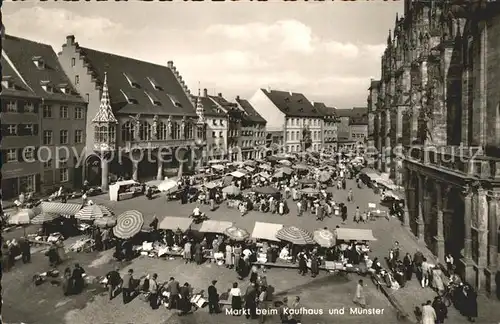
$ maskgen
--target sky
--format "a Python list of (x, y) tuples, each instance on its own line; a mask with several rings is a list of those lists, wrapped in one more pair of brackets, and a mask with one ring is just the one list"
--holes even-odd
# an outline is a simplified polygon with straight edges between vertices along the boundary
[(58, 53), (67, 35), (74, 35), (81, 46), (165, 65), (171, 59), (193, 93), (206, 87), (211, 94), (222, 93), (229, 101), (236, 97), (249, 98), (260, 88), (266, 88), (304, 93), (311, 101), (320, 101), (332, 107), (345, 108), (365, 106), (370, 79), (380, 77), (380, 58), (384, 50), (389, 31), (394, 25), (396, 13), (402, 14), (403, 2), (368, 1), (364, 2), (248, 2), (219, 3), (166, 2), (162, 3), (126, 2), (56, 2), (4, 3), (2, 11), (6, 34), (50, 44)]

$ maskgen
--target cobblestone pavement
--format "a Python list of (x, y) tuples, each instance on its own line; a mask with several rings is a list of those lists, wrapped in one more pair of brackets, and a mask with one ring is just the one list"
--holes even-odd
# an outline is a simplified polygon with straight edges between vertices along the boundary
[[(249, 322), (242, 318), (235, 319), (224, 315), (210, 316), (205, 310), (201, 310), (192, 315), (183, 317), (175, 316), (165, 310), (152, 311), (147, 304), (137, 299), (123, 307), (120, 296), (111, 302), (95, 288), (80, 296), (63, 298), (60, 287), (43, 286), (34, 289), (31, 280), (32, 275), (42, 267), (40, 262), (46, 262), (42, 255), (35, 255), (33, 265), (23, 265), (4, 276), (4, 319), (15, 322), (22, 321), (29, 323), (160, 323), (172, 324), (207, 323), (244, 323)], [(276, 291), (292, 296), (301, 295), (304, 306), (313, 308), (320, 307), (325, 308), (350, 307), (356, 276), (346, 279), (324, 274), (315, 279), (299, 276), (292, 270), (270, 269), (267, 274), (269, 283), (276, 286)], [(210, 264), (199, 266), (182, 264), (178, 259), (168, 261), (145, 258), (139, 258), (130, 265), (121, 265), (124, 271), (132, 266), (138, 273), (157, 272), (162, 280), (172, 275), (176, 276), (181, 283), (188, 281), (195, 287), (205, 288), (212, 279), (218, 279), (219, 291), (225, 290), (236, 278), (233, 271)], [(290, 205), (291, 214), (282, 216), (252, 212), (242, 218), (236, 210), (222, 206), (214, 212), (209, 212), (206, 206), (201, 207), (211, 219), (232, 221), (238, 226), (245, 228), (251, 232), (255, 221), (271, 222), (297, 226), (312, 230), (323, 227), (333, 228), (340, 223), (340, 219), (335, 217), (321, 222), (315, 220), (314, 216), (306, 214), (301, 217), (296, 216), (294, 205)], [(395, 219), (382, 219), (364, 224), (354, 224), (351, 219), (341, 227), (362, 228), (371, 228), (378, 240), (372, 244), (373, 256), (384, 257), (395, 241), (399, 241), (403, 251), (413, 253), (418, 247), (426, 254), (431, 254), (420, 246)], [(165, 216), (187, 216), (196, 205), (182, 205), (176, 201), (166, 202), (162, 196), (150, 201), (143, 196), (120, 202), (109, 202), (106, 196), (91, 197), (95, 203), (102, 203), (114, 209), (117, 214), (130, 209), (137, 209), (144, 214), (147, 225), (155, 214), (160, 220)], [(350, 323), (386, 323), (396, 322), (394, 311), (386, 299), (367, 281), (367, 290), (370, 306), (385, 309), (385, 314), (378, 316), (342, 316), (333, 321)], [(393, 294), (408, 312), (426, 300), (434, 298), (434, 293), (429, 289), (421, 289), (415, 280)], [(89, 270), (92, 275), (104, 275), (114, 264), (102, 262), (104, 255), (88, 254), (72, 255)], [(499, 303), (490, 301), (480, 297), (478, 323), (498, 323), (500, 318), (498, 309)], [(356, 201), (349, 205), (349, 215), (358, 205), (362, 210), (371, 202), (378, 202), (379, 198), (369, 189), (357, 189), (351, 181)], [(466, 323), (465, 319), (451, 308), (448, 323)], [(310, 317), (310, 323), (329, 323), (333, 322), (331, 317)], [(346, 201), (346, 191), (333, 191), (337, 201)], [(17, 294), (17, 289), (24, 289), (22, 294)], [(92, 264), (98, 264), (93, 267), (88, 266)], [(277, 322), (272, 318), (271, 323)]]

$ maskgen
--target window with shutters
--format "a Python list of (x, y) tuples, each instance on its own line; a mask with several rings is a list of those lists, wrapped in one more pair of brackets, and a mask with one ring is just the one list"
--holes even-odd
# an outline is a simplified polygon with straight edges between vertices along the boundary
[(66, 106), (60, 106), (60, 110), (59, 117), (65, 119), (67, 119), (69, 115), (68, 112), (68, 107)]
[(27, 113), (34, 113), (35, 111), (35, 107), (33, 103), (31, 102), (27, 102), (26, 104), (25, 102), (24, 108), (24, 112)]
[(43, 105), (43, 117), (46, 118), (52, 118), (53, 114), (52, 113), (52, 106), (48, 105)]
[(77, 59), (73, 58), (71, 60), (71, 65), (73, 68), (76, 64), (76, 60)]
[(35, 175), (27, 175), (29, 176), (20, 177), (20, 188), (21, 192), (27, 192), (27, 193), (31, 192), (35, 192)]
[(18, 125), (12, 124), (11, 124), (7, 126), (7, 135), (10, 136), (16, 136), (18, 133)]
[(74, 139), (75, 144), (79, 144), (83, 143), (83, 131), (81, 130), (75, 130)]
[(83, 119), (84, 117), (84, 112), (83, 107), (76, 107), (75, 110), (74, 118), (77, 119)]
[(59, 182), (68, 182), (69, 180), (69, 169), (67, 168), (61, 168), (63, 169), (59, 169)]
[(53, 132), (50, 130), (45, 130), (43, 133), (43, 144), (46, 145), (52, 145), (53, 143)]
[(7, 104), (7, 112), (18, 112), (17, 101), (9, 101)]
[(25, 135), (34, 135), (34, 125), (32, 124), (26, 124), (24, 125)]
[(60, 144), (68, 144), (68, 130), (60, 130)]
[(7, 162), (17, 162), (18, 160), (18, 153), (17, 149), (8, 149), (7, 152)]

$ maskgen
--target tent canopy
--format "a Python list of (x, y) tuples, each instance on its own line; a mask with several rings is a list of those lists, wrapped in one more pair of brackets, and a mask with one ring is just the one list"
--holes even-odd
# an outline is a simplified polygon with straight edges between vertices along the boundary
[(246, 174), (240, 171), (235, 171), (231, 173), (231, 175), (237, 178), (240, 178), (246, 175)]
[(272, 241), (279, 242), (280, 240), (276, 238), (276, 236), (277, 232), (283, 228), (282, 224), (271, 223), (259, 222), (255, 222), (255, 224), (251, 237), (255, 239), (262, 239)]
[(40, 206), (42, 213), (55, 214), (69, 216), (73, 216), (82, 208), (81, 204), (64, 203), (52, 202), (42, 202)]
[(368, 229), (357, 229), (341, 228), (337, 228), (336, 231), (337, 239), (339, 240), (352, 241), (374, 241), (378, 240), (373, 236), (373, 234), (372, 230)]
[(134, 180), (125, 180), (121, 181), (117, 181), (115, 184), (115, 185), (122, 186), (138, 184), (138, 182)]
[(207, 220), (202, 223), (200, 229), (197, 231), (204, 233), (212, 233), (223, 234), (226, 229), (234, 225), (233, 224), (232, 222), (224, 221), (211, 220)]
[(191, 218), (181, 217), (176, 217), (166, 216), (160, 223), (158, 227), (159, 229), (166, 230), (170, 230), (174, 231), (178, 229), (179, 229), (184, 232), (188, 230), (190, 227), (192, 223), (192, 219)]

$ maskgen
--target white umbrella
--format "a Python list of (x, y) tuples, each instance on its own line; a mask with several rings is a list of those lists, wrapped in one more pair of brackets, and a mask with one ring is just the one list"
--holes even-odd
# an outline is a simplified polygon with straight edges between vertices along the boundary
[(32, 217), (33, 219), (36, 215), (34, 211), (30, 209), (21, 209), (19, 212), (12, 216), (8, 219), (8, 224), (15, 225), (25, 225), (30, 224)]
[(225, 168), (224, 166), (219, 164), (217, 164), (210, 166), (214, 169), (219, 170), (224, 170)]
[(241, 178), (241, 177), (245, 176), (245, 173), (244, 173), (240, 171), (235, 171), (231, 173), (231, 175), (237, 178)]
[(158, 190), (167, 192), (177, 187), (178, 186), (177, 181), (169, 179), (164, 181), (158, 185)]

